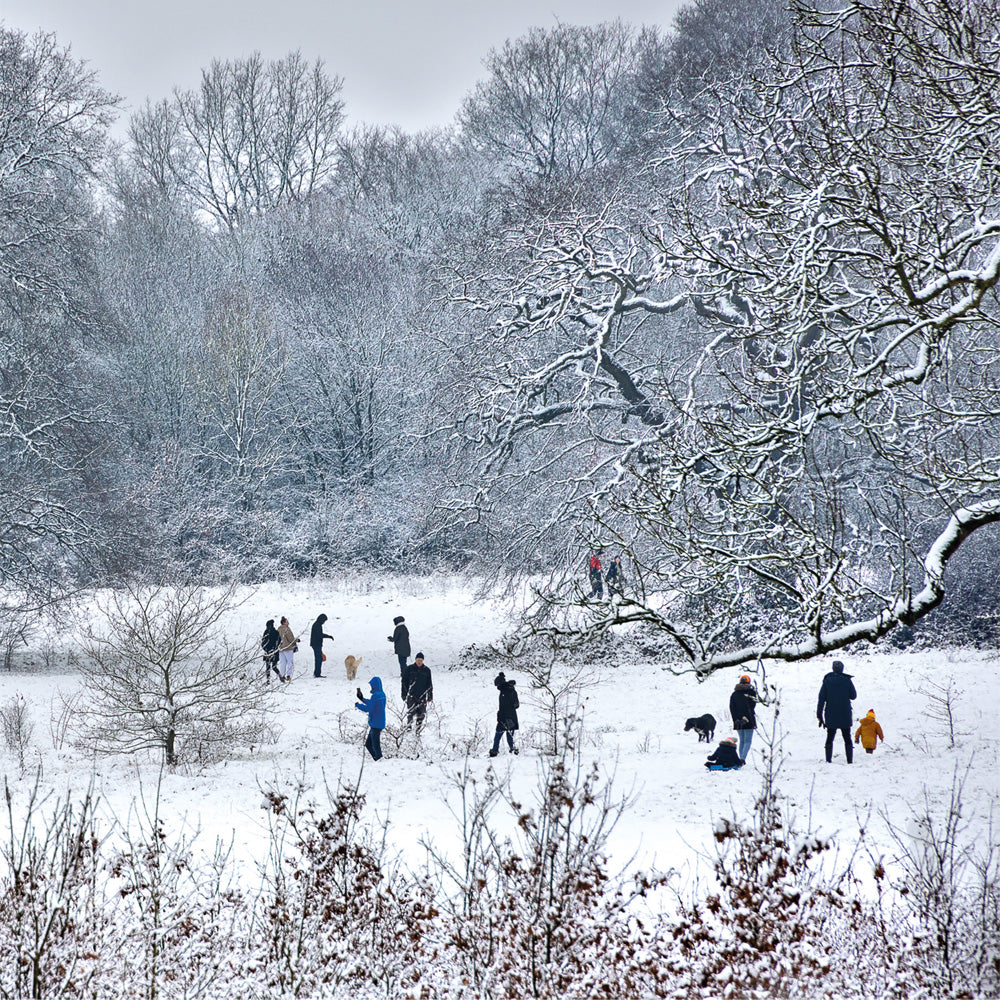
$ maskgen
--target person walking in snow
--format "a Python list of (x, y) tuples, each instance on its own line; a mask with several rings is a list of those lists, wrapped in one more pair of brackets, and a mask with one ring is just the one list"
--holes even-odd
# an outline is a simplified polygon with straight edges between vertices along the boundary
[(510, 753), (519, 754), (518, 749), (514, 746), (513, 733), (519, 729), (517, 710), (520, 706), (514, 679), (507, 680), (501, 671), (494, 680), (494, 684), (499, 693), (499, 705), (497, 713), (497, 722), (493, 745), (489, 753), (490, 758), (498, 756), (501, 738), (505, 735)]
[(355, 707), (359, 710), (367, 713), (369, 727), (365, 743), (365, 747), (375, 762), (382, 758), (382, 752), (380, 742), (381, 733), (385, 727), (385, 715), (386, 699), (380, 678), (375, 676), (370, 679), (371, 697), (365, 700), (360, 687), (356, 689), (357, 701)]
[(603, 598), (603, 582), (602, 567), (600, 556), (604, 550), (599, 550), (590, 557), (589, 568), (589, 578), (591, 586), (590, 597)]
[(401, 679), (407, 668), (407, 661), (411, 651), (409, 632), (403, 616), (395, 616), (393, 622), (395, 627), (392, 635), (388, 637), (388, 641), (393, 643), (395, 653), (398, 660)]
[(742, 675), (732, 693), (730, 699), (730, 710), (734, 729), (736, 730), (739, 742), (738, 755), (741, 760), (745, 762), (747, 758), (756, 726), (755, 711), (758, 700), (758, 694), (748, 675)]
[(322, 648), (324, 639), (329, 638), (333, 640), (333, 636), (328, 634), (323, 631), (323, 626), (327, 620), (327, 615), (321, 613), (311, 627), (310, 640), (310, 645), (314, 654), (314, 677), (319, 678), (323, 676), (322, 671), (323, 655)]
[(851, 675), (844, 673), (844, 664), (838, 660), (833, 662), (831, 671), (825, 675), (819, 693), (817, 707), (817, 716), (820, 728), (826, 727), (825, 757), (827, 762), (832, 762), (833, 743), (837, 732), (841, 732), (844, 741), (847, 764), (853, 763), (853, 749), (851, 741), (852, 709), (851, 702), (856, 698), (857, 694)]
[(287, 618), (282, 615), (278, 630), (280, 642), (279, 648), (280, 678), (284, 683), (291, 680), (294, 663), (294, 654), (298, 648), (298, 640), (294, 635)]
[(401, 680), (401, 695), (407, 707), (407, 729), (411, 727), (414, 719), (416, 719), (416, 736), (420, 737), (428, 705), (433, 702), (433, 687), (431, 671), (425, 664), (423, 652), (417, 652), (414, 663), (408, 666)]
[(860, 743), (868, 754), (873, 754), (879, 740), (884, 741), (884, 735), (880, 724), (876, 721), (874, 709), (869, 709), (865, 717), (861, 719), (854, 735), (856, 744)]
[(281, 644), (281, 638), (278, 631), (274, 625), (274, 619), (268, 619), (261, 640), (266, 679), (270, 682), (270, 675), (272, 670), (280, 681), (281, 673), (278, 666), (279, 658), (279, 648)]
[(624, 586), (624, 578), (620, 556), (616, 555), (612, 560), (605, 574), (605, 579), (608, 588), (609, 596), (614, 592), (622, 593)]

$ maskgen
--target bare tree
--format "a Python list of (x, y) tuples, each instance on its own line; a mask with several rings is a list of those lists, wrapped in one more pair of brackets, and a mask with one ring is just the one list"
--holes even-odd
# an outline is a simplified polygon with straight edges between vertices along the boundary
[[(1000, 519), (995, 460), (1000, 343), (995, 289), (1000, 278), (1000, 222), (996, 219), (998, 159), (986, 133), (999, 119), (1000, 22), (994, 5), (968, 0), (957, 7), (935, 1), (854, 4), (848, 13), (798, 12), (791, 65), (777, 65), (750, 112), (741, 93), (738, 115), (720, 91), (718, 119), (706, 130), (702, 107), (654, 172), (649, 182), (658, 210), (630, 220), (626, 210), (552, 223), (510, 263), (463, 294), (497, 320), (491, 335), (511, 348), (471, 422), (482, 462), (473, 506), (482, 511), (491, 493), (552, 468), (563, 492), (548, 521), (559, 524), (567, 550), (601, 540), (630, 553), (636, 593), (602, 606), (591, 623), (646, 620), (672, 639), (676, 657), (701, 672), (765, 657), (797, 660), (881, 636), (930, 613), (945, 597), (945, 567), (969, 535)], [(643, 335), (679, 315), (690, 317), (674, 351), (660, 356), (637, 349)]]
[(68, 568), (87, 556), (94, 539), (89, 501), (105, 484), (98, 482), (101, 435), (96, 416), (103, 380), (92, 349), (80, 350), (80, 335), (93, 333), (96, 304), (92, 295), (94, 211), (91, 187), (104, 153), (107, 127), (113, 119), (115, 100), (98, 86), (93, 73), (57, 45), (54, 36), (40, 33), (32, 37), (0, 26), (0, 582), (30, 607), (34, 599), (49, 600), (68, 579)]
[(161, 588), (131, 584), (105, 598), (100, 621), (87, 627), (84, 640), (83, 678), (88, 697), (80, 709), (79, 742), (96, 753), (132, 753), (145, 750), (162, 751), (166, 764), (248, 748), (273, 738), (264, 710), (269, 690), (258, 675), (259, 650), (254, 643), (231, 643), (224, 634), (224, 616), (233, 604), (232, 587), (214, 593), (200, 587)]
[(617, 20), (591, 27), (560, 25), (553, 29), (533, 28), (527, 35), (490, 52), (483, 62), (488, 74), (465, 101), (458, 118), (462, 131), (474, 144), (509, 163), (515, 170), (529, 172), (542, 178), (571, 177), (611, 159), (617, 147), (617, 129), (629, 95), (639, 49), (634, 30)]
[(163, 192), (183, 191), (195, 207), (229, 229), (275, 207), (305, 198), (328, 181), (336, 165), (337, 133), (343, 118), (342, 79), (328, 76), (320, 59), (310, 66), (296, 50), (278, 61), (265, 62), (259, 53), (234, 61), (216, 61), (204, 72), (199, 90), (175, 93), (173, 100), (147, 106), (133, 118), (130, 130), (135, 162)]
[(238, 285), (223, 290), (206, 318), (208, 326), (201, 340), (201, 352), (191, 378), (198, 392), (197, 404), (203, 435), (195, 454), (208, 460), (212, 467), (211, 479), (220, 479), (236, 491), (244, 505), (266, 488), (282, 454), (281, 422), (273, 412), (283, 403), (278, 391), (285, 372), (272, 318), (247, 287)]

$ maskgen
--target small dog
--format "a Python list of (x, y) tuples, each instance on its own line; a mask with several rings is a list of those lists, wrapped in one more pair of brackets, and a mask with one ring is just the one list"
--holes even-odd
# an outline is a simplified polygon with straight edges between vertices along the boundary
[(686, 722), (684, 729), (685, 733), (693, 729), (698, 733), (698, 741), (711, 742), (714, 736), (716, 721), (712, 715), (707, 713), (699, 717), (693, 718), (689, 718)]
[(352, 680), (355, 679), (358, 665), (362, 662), (363, 657), (356, 657), (352, 655), (345, 656), (345, 666), (348, 680)]

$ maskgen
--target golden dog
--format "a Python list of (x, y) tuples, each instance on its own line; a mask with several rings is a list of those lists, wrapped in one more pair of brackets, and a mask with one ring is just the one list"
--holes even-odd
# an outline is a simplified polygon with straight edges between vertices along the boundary
[(362, 661), (363, 657), (356, 657), (352, 655), (345, 656), (345, 666), (348, 680), (354, 680), (356, 676), (357, 667)]

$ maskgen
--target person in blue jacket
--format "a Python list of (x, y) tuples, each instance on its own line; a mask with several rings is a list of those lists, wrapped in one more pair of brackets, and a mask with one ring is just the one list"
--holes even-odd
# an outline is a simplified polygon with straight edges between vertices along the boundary
[(375, 676), (370, 679), (371, 697), (365, 700), (359, 687), (356, 691), (358, 701), (355, 707), (359, 710), (368, 713), (369, 730), (365, 743), (366, 748), (374, 760), (378, 761), (382, 756), (380, 741), (381, 733), (385, 726), (385, 714), (386, 698), (380, 677)]

